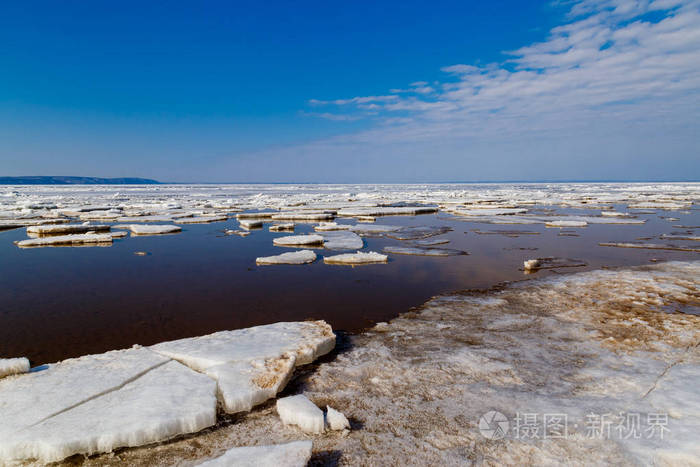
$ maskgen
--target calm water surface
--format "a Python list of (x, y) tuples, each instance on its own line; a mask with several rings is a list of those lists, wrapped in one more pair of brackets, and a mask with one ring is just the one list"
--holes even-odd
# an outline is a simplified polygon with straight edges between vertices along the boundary
[[(287, 320), (324, 319), (336, 329), (354, 332), (418, 306), (434, 295), (465, 289), (490, 287), (498, 283), (603, 267), (647, 264), (651, 261), (700, 259), (699, 253), (602, 247), (597, 242), (628, 242), (645, 237), (686, 230), (671, 227), (676, 224), (700, 226), (699, 211), (672, 212), (639, 215), (649, 221), (644, 225), (593, 225), (575, 230), (580, 236), (559, 236), (560, 230), (537, 225), (493, 225), (459, 221), (444, 214), (378, 218), (377, 224), (449, 226), (455, 230), (445, 235), (451, 242), (443, 247), (467, 250), (469, 256), (429, 257), (390, 255), (390, 263), (356, 267), (324, 265), (320, 256), (340, 253), (320, 249), (318, 261), (311, 265), (255, 266), (255, 258), (292, 250), (273, 246), (272, 239), (287, 234), (256, 230), (246, 238), (222, 235), (224, 228), (239, 228), (236, 220), (202, 225), (185, 225), (181, 234), (117, 239), (111, 247), (18, 249), (12, 242), (27, 237), (24, 228), (0, 233), (0, 356), (29, 356), (33, 365), (140, 344), (147, 345), (162, 341)], [(520, 269), (524, 259), (552, 256), (586, 260), (588, 267), (542, 271), (526, 277)], [(477, 235), (472, 229), (537, 231), (541, 234), (514, 238), (498, 235)], [(384, 246), (410, 243), (384, 238), (365, 238), (365, 250), (381, 251)], [(312, 232), (313, 224), (297, 224), (296, 234)], [(699, 246), (699, 242), (677, 241), (673, 244)], [(578, 214), (598, 215), (599, 211), (574, 211)], [(670, 221), (659, 216), (674, 216), (681, 220)], [(654, 238), (648, 242), (666, 243), (670, 241)], [(135, 256), (136, 250), (150, 253), (146, 256)], [(354, 219), (338, 220), (342, 223), (355, 223)], [(558, 213), (575, 212), (557, 208)]]

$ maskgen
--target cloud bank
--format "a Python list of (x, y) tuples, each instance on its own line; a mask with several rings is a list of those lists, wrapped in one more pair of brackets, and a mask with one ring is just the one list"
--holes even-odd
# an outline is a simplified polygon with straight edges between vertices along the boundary
[[(441, 68), (445, 78), (438, 82), (415, 81), (377, 96), (340, 97), (332, 101), (310, 100), (308, 115), (335, 120), (366, 120), (370, 129), (298, 146), (271, 150), (249, 156), (269, 159), (279, 166), (306, 167), (306, 181), (420, 181), (555, 179), (700, 179), (700, 0), (582, 0), (568, 3), (567, 22), (551, 30), (547, 40), (504, 53), (503, 61), (486, 65), (454, 64)], [(337, 177), (327, 170), (335, 164), (340, 168)], [(262, 172), (251, 177), (265, 178)]]

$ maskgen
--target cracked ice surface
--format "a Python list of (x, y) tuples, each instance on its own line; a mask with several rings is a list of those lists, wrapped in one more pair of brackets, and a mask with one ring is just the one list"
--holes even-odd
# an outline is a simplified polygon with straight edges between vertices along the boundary
[(0, 382), (0, 464), (34, 460), (42, 463), (58, 461), (74, 454), (92, 454), (111, 451), (119, 447), (137, 446), (166, 440), (180, 435), (199, 431), (216, 423), (217, 399), (228, 410), (234, 412), (245, 410), (277, 394), (287, 382), (295, 366), (308, 363), (333, 349), (336, 338), (325, 321), (294, 323), (281, 323), (162, 343), (150, 348), (139, 347), (80, 357), (40, 367), (29, 373), (4, 377)]
[[(449, 295), (432, 299), (421, 308), (352, 338), (347, 350), (303, 380), (303, 392), (318, 406), (329, 405), (362, 424), (345, 436), (333, 433), (314, 436), (314, 451), (322, 460), (327, 452), (339, 453), (338, 465), (541, 465), (566, 464), (577, 465), (696, 465), (700, 460), (697, 432), (700, 421), (700, 350), (700, 316), (669, 312), (699, 305), (700, 262), (671, 262), (636, 268), (585, 272), (513, 284), (497, 292)], [(266, 443), (281, 443), (298, 439), (298, 428), (284, 426), (273, 407), (259, 409), (237, 423), (197, 437), (203, 448), (195, 454), (186, 442), (161, 447), (150, 453), (134, 453), (125, 460), (143, 463), (163, 458), (170, 459), (211, 457), (210, 449), (250, 444), (264, 437)], [(601, 438), (587, 434), (586, 417), (589, 413), (617, 415), (639, 413), (644, 425), (648, 415), (668, 413), (668, 432), (663, 436), (624, 439), (615, 435)], [(567, 414), (569, 435), (562, 439), (515, 437), (515, 413), (538, 413), (540, 425), (544, 414)], [(503, 413), (510, 422), (508, 435), (500, 441), (487, 440), (478, 429), (479, 418), (491, 409)]]
[(162, 343), (151, 347), (153, 351), (178, 361), (217, 380), (219, 394), (226, 412), (233, 413), (248, 410), (274, 396), (285, 385), (295, 366), (306, 364), (333, 349), (335, 345), (335, 337), (329, 325), (322, 321), (279, 323), (231, 331), (222, 331), (209, 335)]

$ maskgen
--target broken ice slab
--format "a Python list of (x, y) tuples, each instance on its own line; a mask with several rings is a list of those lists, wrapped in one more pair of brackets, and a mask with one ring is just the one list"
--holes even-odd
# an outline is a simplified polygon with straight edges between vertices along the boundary
[(85, 233), (90, 231), (101, 232), (110, 231), (110, 225), (70, 224), (52, 224), (50, 225), (42, 225), (28, 226), (26, 230), (30, 233), (42, 235), (66, 234), (81, 233)]
[(274, 467), (305, 467), (308, 463), (312, 454), (312, 441), (307, 440), (275, 445), (252, 446), (236, 447), (229, 449), (222, 455), (197, 465), (200, 467), (263, 467), (267, 466)]
[(271, 216), (271, 220), (290, 221), (320, 221), (331, 220), (335, 217), (334, 213), (325, 211), (320, 212), (308, 211), (302, 211), (300, 212), (282, 212), (276, 213)]
[(388, 232), (392, 232), (397, 231), (403, 228), (402, 226), (382, 225), (352, 225), (349, 230), (358, 234), (362, 236), (383, 236)]
[(0, 219), (0, 231), (5, 230), (25, 227), (34, 225), (55, 224), (69, 223), (71, 221), (68, 219)]
[(250, 232), (248, 231), (236, 230), (232, 229), (228, 229), (223, 232), (227, 235), (237, 235), (243, 237), (250, 235)]
[(677, 240), (696, 241), (700, 241), (700, 236), (679, 235), (671, 234), (663, 234), (658, 238), (665, 239)]
[(307, 246), (316, 245), (320, 246), (323, 245), (324, 238), (322, 236), (315, 234), (309, 235), (300, 235), (288, 236), (280, 237), (273, 239), (273, 244), (279, 246)]
[(301, 250), (299, 251), (289, 252), (274, 256), (262, 257), (256, 258), (256, 264), (262, 265), (285, 264), (305, 264), (314, 262), (316, 259), (316, 254), (310, 250)]
[(456, 216), (469, 218), (470, 217), (495, 216), (506, 216), (520, 214), (525, 214), (528, 210), (524, 208), (474, 208), (470, 209), (458, 208), (453, 209), (447, 209), (444, 211)]
[(478, 229), (474, 229), (471, 231), (479, 235), (501, 235), (511, 237), (517, 237), (521, 235), (539, 235), (541, 232), (533, 231), (509, 230), (495, 230), (483, 231)]
[(39, 247), (62, 246), (98, 245), (99, 244), (111, 244), (113, 237), (109, 234), (69, 234), (71, 235), (66, 235), (46, 237), (42, 237), (23, 240), (15, 242), (18, 247), (23, 248)]
[(189, 217), (177, 219), (174, 221), (180, 224), (186, 224), (209, 223), (225, 221), (229, 218), (223, 214), (218, 216), (201, 216)]
[(328, 257), (324, 257), (324, 263), (330, 264), (347, 265), (356, 265), (378, 263), (386, 263), (388, 259), (388, 256), (375, 252), (361, 252), (359, 251), (355, 253), (347, 253)]
[(269, 227), (269, 231), (273, 232), (286, 231), (292, 231), (292, 233), (295, 229), (295, 224), (290, 222), (288, 223), (277, 223), (273, 224)]
[(452, 231), (452, 227), (442, 226), (438, 227), (434, 226), (413, 226), (411, 227), (404, 227), (399, 230), (387, 233), (386, 236), (387, 237), (399, 240), (414, 240), (427, 238), (443, 234)]
[(328, 231), (348, 230), (351, 226), (348, 224), (339, 224), (335, 222), (320, 222), (316, 227), (315, 225), (314, 230), (323, 232)]
[(276, 409), (282, 421), (286, 425), (297, 425), (302, 431), (310, 433), (322, 433), (324, 430), (324, 414), (316, 405), (305, 396), (300, 394), (279, 399), (276, 404)]
[(383, 251), (389, 253), (405, 255), (430, 256), (452, 256), (465, 255), (468, 253), (462, 250), (441, 248), (421, 247), (388, 246), (383, 248)]
[(324, 248), (332, 250), (357, 250), (363, 248), (364, 242), (360, 236), (353, 232), (347, 231), (332, 231), (330, 232), (324, 232), (320, 235), (323, 237), (323, 244)]
[(348, 420), (344, 414), (336, 410), (329, 406), (327, 406), (326, 419), (326, 425), (332, 430), (339, 430), (350, 429), (350, 424)]
[(601, 246), (613, 247), (628, 248), (653, 249), (679, 251), (700, 252), (700, 248), (696, 248), (664, 244), (642, 243), (634, 243), (612, 242), (602, 242), (598, 244)]
[(261, 228), (262, 228), (263, 224), (263, 220), (251, 219), (239, 219), (239, 221), (238, 221), (242, 228), (248, 229)]
[(0, 378), (7, 376), (24, 373), (28, 372), (30, 367), (30, 363), (28, 359), (24, 357), (18, 358), (0, 358)]
[(335, 337), (330, 326), (322, 321), (279, 323), (232, 331), (222, 331), (206, 336), (183, 339), (154, 345), (149, 349), (180, 362), (217, 380), (219, 397), (223, 407), (229, 414), (246, 411), (272, 397), (284, 387), (295, 366), (306, 364), (331, 351), (335, 345)]
[(276, 213), (277, 212), (249, 212), (239, 213), (236, 215), (237, 219), (269, 219), (272, 215)]
[(347, 208), (338, 210), (337, 215), (347, 217), (374, 217), (396, 215), (413, 215), (426, 214), (438, 212), (438, 208), (426, 206), (402, 206), (400, 207), (369, 207)]
[(139, 223), (144, 222), (172, 222), (174, 217), (167, 215), (145, 215), (143, 216), (123, 216), (116, 219), (118, 222), (125, 223), (131, 223), (135, 222)]
[(431, 246), (445, 244), (450, 242), (450, 240), (446, 238), (430, 238), (426, 239), (422, 239), (414, 241), (413, 243), (418, 246)]
[(0, 456), (0, 463), (34, 459), (43, 463), (57, 461), (74, 454), (90, 455), (101, 452), (108, 452), (118, 447), (141, 445), (164, 440), (182, 434), (195, 432), (214, 424), (216, 420), (216, 383), (209, 378), (144, 348), (135, 348), (82, 357), (48, 365), (47, 369), (0, 380)]
[(182, 229), (178, 226), (170, 224), (160, 225), (127, 224), (114, 225), (114, 228), (121, 228), (130, 230), (133, 235), (155, 235), (175, 233), (180, 232)]
[(589, 224), (585, 221), (569, 220), (553, 220), (544, 223), (546, 227), (559, 228), (568, 228), (581, 227), (585, 227)]

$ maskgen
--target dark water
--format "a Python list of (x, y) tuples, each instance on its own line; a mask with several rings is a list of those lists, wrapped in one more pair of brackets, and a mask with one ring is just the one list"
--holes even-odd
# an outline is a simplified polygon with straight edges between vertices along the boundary
[[(139, 344), (144, 345), (217, 331), (287, 320), (324, 319), (335, 328), (353, 332), (379, 321), (385, 321), (426, 301), (430, 296), (464, 289), (489, 287), (501, 282), (527, 279), (552, 274), (611, 266), (648, 264), (652, 260), (677, 260), (700, 259), (699, 253), (602, 247), (597, 242), (627, 242), (681, 230), (671, 225), (700, 225), (698, 210), (685, 214), (659, 211), (656, 215), (639, 215), (649, 221), (644, 225), (593, 225), (575, 230), (580, 236), (558, 236), (560, 230), (537, 225), (493, 225), (458, 221), (445, 214), (379, 218), (377, 223), (395, 225), (446, 225), (455, 229), (445, 235), (452, 243), (438, 246), (468, 250), (469, 256), (429, 257), (390, 255), (390, 263), (357, 267), (324, 265), (321, 259), (312, 265), (255, 266), (255, 258), (292, 250), (273, 246), (272, 238), (289, 234), (255, 230), (249, 237), (223, 236), (224, 228), (237, 228), (237, 221), (184, 226), (181, 234), (117, 239), (111, 247), (18, 249), (12, 242), (27, 237), (23, 228), (0, 233), (0, 356), (28, 356), (34, 365)], [(524, 259), (549, 256), (580, 259), (589, 263), (587, 267), (544, 271), (526, 277), (520, 269)], [(477, 235), (471, 229), (537, 231), (541, 234), (511, 238), (499, 235)], [(407, 242), (381, 238), (365, 238), (365, 250), (381, 251), (385, 245), (403, 245)], [(296, 234), (311, 232), (313, 224), (297, 224)], [(674, 241), (679, 245), (698, 247), (698, 242)], [(661, 220), (660, 215), (679, 217), (680, 221)], [(575, 214), (596, 214), (600, 211), (576, 210)], [(320, 256), (340, 253), (316, 249)], [(136, 250), (150, 253), (146, 256), (135, 256)], [(655, 238), (652, 243), (672, 243)]]

